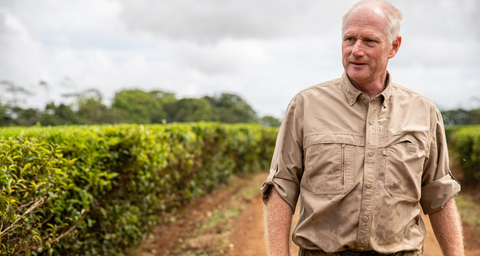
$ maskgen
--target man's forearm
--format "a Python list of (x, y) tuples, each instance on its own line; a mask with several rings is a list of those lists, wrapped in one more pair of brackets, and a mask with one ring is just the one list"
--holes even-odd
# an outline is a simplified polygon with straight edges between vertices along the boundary
[(443, 252), (445, 256), (460, 256), (464, 255), (463, 234), (461, 221), (456, 206), (455, 201), (453, 198), (445, 204), (443, 209), (437, 212), (433, 213), (429, 215), (430, 221), (436, 237)]
[(292, 210), (288, 204), (279, 196), (275, 189), (271, 188), (272, 191), (269, 197), (264, 210), (265, 241), (267, 247), (268, 255), (275, 256), (285, 255), (285, 256), (289, 255), (289, 238), (292, 216)]

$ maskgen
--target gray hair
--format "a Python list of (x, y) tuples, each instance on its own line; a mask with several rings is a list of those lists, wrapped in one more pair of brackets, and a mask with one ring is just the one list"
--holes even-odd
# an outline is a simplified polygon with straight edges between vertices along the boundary
[(350, 13), (359, 9), (364, 6), (371, 5), (378, 6), (385, 15), (387, 19), (386, 33), (391, 43), (394, 41), (399, 34), (401, 24), (403, 16), (401, 12), (388, 2), (384, 0), (362, 0), (353, 5), (350, 9), (346, 11), (342, 17), (342, 31), (344, 31), (345, 22)]

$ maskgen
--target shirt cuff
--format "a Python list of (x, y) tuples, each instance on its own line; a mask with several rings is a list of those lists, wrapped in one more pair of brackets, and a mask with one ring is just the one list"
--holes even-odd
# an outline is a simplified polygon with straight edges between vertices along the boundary
[(422, 206), (424, 214), (430, 214), (438, 211), (442, 209), (445, 204), (452, 198), (459, 193), (461, 189), (460, 184), (450, 173), (449, 174), (423, 187), (421, 192), (422, 194), (420, 201)]
[(269, 190), (273, 187), (284, 201), (289, 204), (292, 210), (292, 213), (295, 212), (295, 207), (296, 207), (299, 194), (299, 187), (292, 181), (279, 178), (275, 176), (277, 170), (271, 170), (271, 171), (265, 182), (261, 185), (261, 195), (265, 205), (266, 203), (271, 191)]

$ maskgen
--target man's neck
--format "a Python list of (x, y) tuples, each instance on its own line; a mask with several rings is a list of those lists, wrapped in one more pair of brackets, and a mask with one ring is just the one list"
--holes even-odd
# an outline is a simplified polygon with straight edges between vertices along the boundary
[(388, 74), (386, 73), (379, 82), (378, 79), (376, 82), (365, 84), (360, 84), (358, 83), (347, 75), (347, 76), (354, 87), (361, 91), (369, 96), (370, 100), (374, 98), (376, 96), (383, 92), (383, 91), (386, 87), (387, 79)]

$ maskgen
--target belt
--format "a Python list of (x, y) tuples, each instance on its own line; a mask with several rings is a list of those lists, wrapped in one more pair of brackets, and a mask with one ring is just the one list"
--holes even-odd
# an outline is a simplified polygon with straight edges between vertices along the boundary
[(349, 250), (340, 252), (337, 253), (341, 256), (383, 256), (394, 255), (392, 254), (382, 254), (375, 252), (371, 251), (363, 252), (347, 251)]
[(362, 252), (348, 251), (343, 251), (335, 253), (327, 253), (323, 251), (319, 250), (309, 250), (304, 248), (300, 248), (299, 255), (306, 256), (327, 256), (331, 255), (346, 256), (392, 256), (396, 254), (383, 254), (371, 251)]

